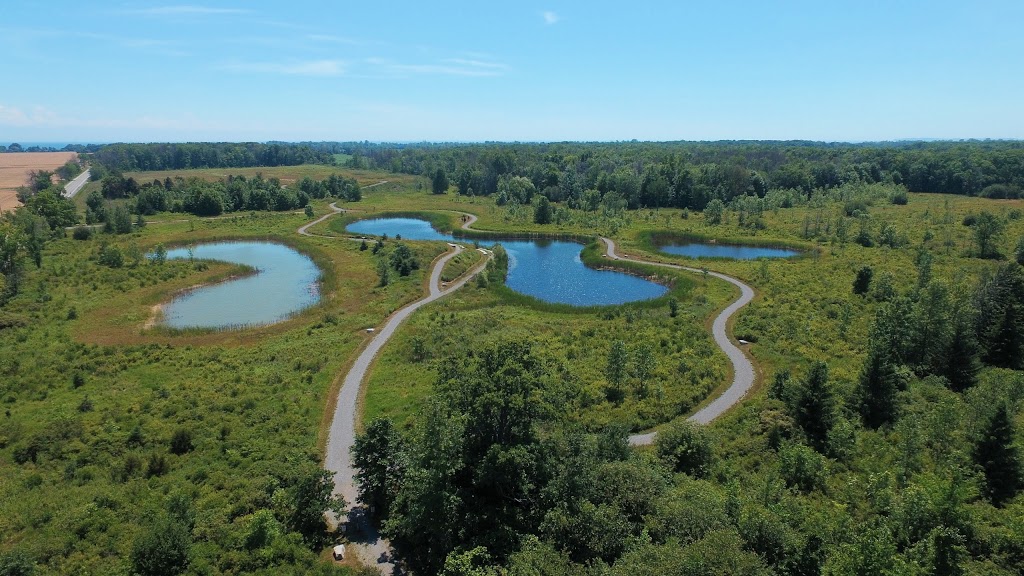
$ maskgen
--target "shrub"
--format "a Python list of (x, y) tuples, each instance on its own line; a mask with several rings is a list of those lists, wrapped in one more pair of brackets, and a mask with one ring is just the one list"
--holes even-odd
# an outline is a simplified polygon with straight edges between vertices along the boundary
[(826, 459), (812, 449), (802, 444), (791, 444), (782, 448), (779, 452), (780, 473), (788, 487), (792, 488), (804, 493), (808, 493), (814, 490), (823, 490), (828, 473)]
[(161, 519), (140, 534), (133, 543), (130, 558), (133, 573), (143, 576), (169, 576), (183, 573), (188, 568), (191, 543), (191, 536), (187, 528), (180, 522), (165, 517)]
[(871, 236), (870, 230), (867, 229), (867, 227), (862, 227), (855, 238), (855, 242), (861, 246), (869, 248), (874, 246), (874, 242)]
[(861, 295), (868, 293), (873, 275), (873, 269), (869, 266), (865, 266), (857, 272), (853, 285), (853, 293)]
[(869, 203), (865, 199), (860, 198), (856, 199), (851, 199), (844, 204), (843, 211), (846, 216), (851, 217), (855, 217), (868, 214)]
[(191, 432), (186, 429), (180, 428), (173, 433), (170, 444), (170, 449), (173, 454), (180, 455), (190, 452), (194, 447), (193, 445)]
[(170, 470), (165, 457), (161, 454), (157, 453), (152, 453), (147, 464), (146, 473), (147, 478), (164, 475)]
[(712, 445), (705, 429), (698, 424), (685, 420), (680, 420), (671, 424), (659, 433), (655, 441), (656, 450), (658, 455), (669, 468), (676, 472), (682, 472), (697, 478), (706, 476), (710, 470), (713, 459)]
[(36, 572), (36, 565), (32, 558), (20, 550), (16, 549), (0, 555), (0, 575), (5, 576), (30, 576)]
[(993, 199), (1016, 199), (1021, 197), (1021, 189), (1013, 185), (999, 184), (993, 184), (984, 188), (980, 194), (983, 197)]
[(88, 240), (92, 237), (93, 233), (92, 227), (88, 226), (76, 226), (73, 231), (72, 236), (76, 240)]
[(105, 243), (100, 248), (98, 260), (100, 264), (113, 268), (121, 268), (124, 263), (123, 255), (119, 248)]

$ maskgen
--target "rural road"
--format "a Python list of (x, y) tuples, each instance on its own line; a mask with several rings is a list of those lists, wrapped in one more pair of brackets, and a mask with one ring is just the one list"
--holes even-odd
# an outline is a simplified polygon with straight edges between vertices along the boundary
[[(708, 274), (737, 286), (741, 291), (740, 297), (720, 312), (713, 322), (712, 335), (715, 342), (726, 354), (732, 364), (734, 372), (733, 380), (729, 388), (713, 401), (693, 414), (687, 419), (702, 424), (708, 424), (739, 402), (752, 387), (754, 382), (754, 369), (748, 358), (730, 339), (727, 332), (727, 324), (730, 317), (753, 299), (754, 293), (752, 288), (738, 279), (716, 272), (708, 272)], [(703, 270), (677, 265), (630, 258), (616, 254), (614, 242), (607, 238), (601, 238), (607, 248), (606, 254), (609, 258), (698, 273), (703, 273)], [(644, 434), (636, 434), (629, 437), (630, 444), (636, 446), (652, 444), (657, 432), (649, 432)]]
[[(441, 273), (446, 263), (465, 249), (456, 244), (453, 249), (436, 261), (430, 271), (428, 295), (394, 312), (361, 352), (346, 375), (338, 395), (326, 445), (324, 465), (325, 469), (334, 474), (334, 494), (343, 496), (350, 507), (347, 530), (351, 542), (346, 549), (356, 554), (364, 565), (376, 567), (386, 574), (391, 574), (394, 569), (390, 548), (387, 543), (378, 536), (368, 520), (365, 508), (356, 506), (357, 489), (354, 483), (354, 471), (351, 458), (351, 452), (356, 433), (356, 411), (360, 388), (372, 363), (382, 348), (394, 334), (401, 323), (421, 307), (435, 301), (460, 288), (486, 265), (487, 259), (443, 288), (440, 284)], [(343, 210), (331, 205), (333, 212), (298, 229), (298, 234), (311, 235), (306, 229)], [(332, 524), (337, 524), (340, 519), (331, 517)]]
[(73, 198), (85, 184), (88, 180), (90, 176), (90, 170), (87, 169), (65, 185), (65, 191), (61, 194), (66, 198)]

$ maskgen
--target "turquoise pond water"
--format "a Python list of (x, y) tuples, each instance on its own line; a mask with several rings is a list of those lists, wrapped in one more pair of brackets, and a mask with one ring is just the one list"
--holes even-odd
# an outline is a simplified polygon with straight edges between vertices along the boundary
[[(193, 247), (191, 257), (196, 259), (215, 260), (248, 265), (256, 269), (256, 274), (192, 290), (176, 298), (162, 307), (164, 325), (175, 328), (223, 328), (264, 325), (281, 321), (319, 301), (319, 269), (309, 257), (289, 247), (276, 243), (247, 241), (200, 244)], [(168, 258), (185, 259), (190, 257), (188, 248), (168, 250)]]
[[(568, 304), (578, 306), (609, 305), (657, 298), (668, 291), (665, 286), (628, 274), (607, 270), (596, 270), (586, 267), (580, 259), (581, 245), (575, 242), (547, 240), (498, 240), (509, 254), (509, 270), (506, 285), (513, 290), (547, 302)], [(400, 235), (402, 239), (419, 240), (457, 241), (455, 237), (435, 231), (427, 221), (411, 218), (383, 218), (354, 222), (346, 228), (349, 233), (380, 236), (386, 234), (392, 239)], [(482, 241), (481, 244), (492, 244), (496, 241)], [(457, 239), (465, 244), (466, 239)]]
[(786, 258), (795, 256), (800, 253), (793, 250), (763, 247), (735, 245), (702, 243), (685, 241), (687, 242), (670, 243), (659, 246), (659, 250), (665, 253), (693, 258), (721, 258), (743, 260), (748, 260), (762, 258)]

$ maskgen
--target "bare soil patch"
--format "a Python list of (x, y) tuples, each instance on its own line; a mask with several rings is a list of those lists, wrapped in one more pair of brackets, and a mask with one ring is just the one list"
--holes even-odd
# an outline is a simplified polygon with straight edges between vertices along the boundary
[(6, 153), (0, 154), (0, 211), (12, 209), (20, 204), (16, 198), (15, 188), (26, 184), (29, 172), (33, 170), (53, 170), (76, 158), (77, 154), (73, 152), (30, 152), (28, 153)]

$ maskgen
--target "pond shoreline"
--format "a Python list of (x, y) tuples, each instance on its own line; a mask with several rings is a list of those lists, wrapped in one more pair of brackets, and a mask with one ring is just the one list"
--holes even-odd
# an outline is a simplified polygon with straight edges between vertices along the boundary
[[(671, 292), (671, 284), (650, 280), (650, 272), (624, 269), (613, 265), (607, 267), (592, 260), (584, 253), (596, 251), (595, 236), (561, 236), (524, 234), (514, 235), (489, 235), (488, 240), (501, 245), (509, 255), (509, 264), (505, 287), (518, 294), (548, 304), (578, 307), (611, 306), (656, 300)], [(389, 218), (370, 216), (348, 224), (345, 229), (350, 234), (381, 237), (385, 236), (396, 241), (441, 241), (450, 243), (464, 241), (462, 237), (437, 231), (431, 220), (411, 217)], [(466, 232), (466, 222), (458, 232)]]
[(237, 267), (228, 276), (196, 285), (177, 291), (169, 301), (161, 302), (159, 310), (153, 310), (154, 314), (162, 312), (163, 320), (147, 322), (153, 327), (161, 327), (177, 331), (238, 329), (270, 325), (282, 322), (320, 301), (323, 271), (310, 256), (284, 243), (263, 240), (205, 242), (168, 251), (168, 259), (226, 262)]

